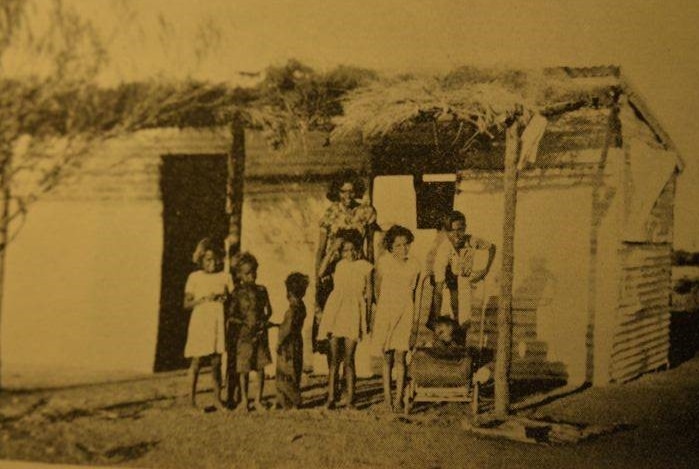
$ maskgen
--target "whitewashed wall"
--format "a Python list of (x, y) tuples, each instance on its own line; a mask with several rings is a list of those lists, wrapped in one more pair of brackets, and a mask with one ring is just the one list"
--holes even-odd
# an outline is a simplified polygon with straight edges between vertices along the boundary
[(162, 250), (162, 232), (161, 205), (156, 202), (125, 203), (103, 202), (43, 201), (33, 206), (25, 226), (8, 251), (2, 326), (3, 383), (10, 386), (58, 385), (82, 381), (122, 377), (152, 370), (156, 342)]
[[(530, 315), (535, 321), (535, 337), (518, 335), (515, 329), (513, 349), (524, 360), (529, 346), (543, 343), (546, 361), (564, 363), (570, 382), (581, 382), (585, 379), (586, 356), (586, 332), (588, 321), (588, 280), (590, 256), (590, 223), (592, 207), (591, 199), (592, 189), (588, 184), (577, 184), (574, 178), (553, 178), (541, 183), (523, 178), (518, 195), (516, 223), (514, 297), (515, 314)], [(485, 285), (487, 297), (499, 294), (499, 269), (501, 265), (503, 213), (503, 195), (499, 188), (499, 177), (493, 174), (492, 178), (464, 180), (459, 185), (460, 192), (455, 199), (455, 208), (465, 213), (468, 220), (468, 228), (471, 233), (494, 242), (498, 248), (492, 274)], [(488, 339), (488, 346), (494, 346), (496, 339), (494, 335)]]

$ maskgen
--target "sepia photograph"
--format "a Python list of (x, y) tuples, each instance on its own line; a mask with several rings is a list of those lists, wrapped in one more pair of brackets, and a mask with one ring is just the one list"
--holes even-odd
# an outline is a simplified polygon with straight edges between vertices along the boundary
[(692, 113), (699, 104), (699, 3), (691, 0), (531, 0), (0, 0), (0, 467), (279, 468), (699, 468), (699, 121)]

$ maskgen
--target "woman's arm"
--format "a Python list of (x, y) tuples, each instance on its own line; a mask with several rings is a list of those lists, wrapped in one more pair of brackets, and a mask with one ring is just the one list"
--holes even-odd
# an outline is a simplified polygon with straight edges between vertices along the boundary
[(371, 329), (371, 312), (373, 292), (373, 284), (372, 280), (373, 276), (373, 269), (368, 272), (366, 276), (364, 292), (366, 309), (366, 318), (367, 330), (370, 331)]
[(341, 240), (337, 240), (329, 249), (327, 255), (324, 256), (321, 262), (317, 273), (319, 279), (325, 276), (330, 267), (335, 261), (339, 260), (340, 256)]
[(315, 274), (317, 279), (323, 275), (322, 264), (324, 257), (327, 242), (328, 238), (328, 233), (325, 228), (321, 227), (319, 234), (319, 238), (318, 245), (316, 253), (315, 266), (316, 270)]
[(378, 267), (374, 271), (374, 280), (373, 284), (374, 290), (374, 300), (378, 303), (380, 295), (382, 279), (383, 275), (380, 266), (376, 266)]

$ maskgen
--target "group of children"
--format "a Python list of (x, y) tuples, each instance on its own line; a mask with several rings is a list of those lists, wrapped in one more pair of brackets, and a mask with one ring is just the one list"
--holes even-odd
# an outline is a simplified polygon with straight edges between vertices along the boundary
[[(190, 377), (190, 404), (196, 408), (196, 391), (201, 359), (210, 355), (212, 369), (214, 404), (219, 409), (236, 407), (244, 412), (249, 410), (248, 390), (250, 374), (254, 374), (256, 391), (253, 405), (256, 410), (265, 410), (262, 400), (264, 388), (264, 368), (272, 362), (268, 333), (269, 327), (279, 327), (277, 354), (277, 393), (275, 406), (283, 408), (297, 407), (300, 403), (300, 382), (302, 370), (302, 327), (306, 314), (303, 298), (309, 283), (308, 276), (297, 272), (290, 274), (285, 281), (289, 306), (280, 325), (270, 322), (272, 311), (268, 293), (265, 287), (256, 283), (258, 262), (251, 253), (243, 253), (233, 258), (231, 268), (233, 276), (223, 270), (223, 250), (206, 237), (197, 246), (192, 259), (200, 268), (190, 274), (185, 285), (184, 309), (192, 309), (184, 355), (191, 358)], [(225, 401), (221, 398), (222, 379), (221, 367), (224, 353), (227, 358), (227, 397)]]
[[(234, 406), (239, 399), (238, 408), (246, 412), (249, 407), (248, 394), (249, 374), (255, 372), (255, 410), (263, 410), (264, 367), (271, 363), (268, 328), (279, 326), (276, 367), (276, 408), (295, 408), (301, 404), (300, 386), (303, 352), (302, 328), (307, 313), (303, 300), (309, 281), (306, 275), (296, 272), (286, 278), (286, 287), (289, 306), (281, 324), (270, 323), (272, 312), (267, 290), (256, 282), (258, 264), (254, 256), (246, 252), (233, 258), (231, 267), (233, 278), (221, 270), (223, 254), (207, 238), (199, 243), (193, 259), (202, 268), (190, 274), (185, 289), (185, 308), (192, 309), (185, 355), (192, 358), (191, 371), (191, 404), (196, 407), (195, 394), (201, 357), (212, 355), (215, 404), (221, 408)], [(374, 266), (361, 256), (362, 237), (360, 233), (351, 229), (340, 231), (334, 244), (321, 263), (321, 273), (333, 276), (333, 288), (324, 306), (317, 339), (326, 341), (329, 369), (326, 408), (335, 408), (338, 392), (337, 385), (340, 363), (344, 363), (346, 407), (354, 407), (356, 373), (354, 363), (356, 347), (359, 341), (370, 339), (374, 355), (383, 357), (383, 386), (385, 403), (390, 410), (399, 411), (402, 405), (406, 373), (406, 355), (409, 349), (413, 330), (414, 300), (421, 269), (418, 261), (409, 254), (414, 237), (409, 229), (395, 225), (386, 231), (383, 242), (386, 251)], [(226, 351), (228, 358), (228, 402), (221, 401), (221, 356)], [(395, 367), (397, 380), (395, 400), (391, 395), (392, 375)], [(376, 301), (375, 318), (370, 314)]]

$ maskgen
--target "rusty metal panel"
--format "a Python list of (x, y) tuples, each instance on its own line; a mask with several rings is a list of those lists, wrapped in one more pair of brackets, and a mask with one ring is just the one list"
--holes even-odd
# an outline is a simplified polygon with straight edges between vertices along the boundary
[(659, 244), (649, 243), (637, 244), (625, 243), (621, 249), (622, 267), (622, 281), (619, 292), (619, 307), (616, 314), (616, 327), (612, 350), (611, 381), (624, 382), (667, 364), (669, 347), (670, 302), (671, 288), (671, 246), (667, 244)]

